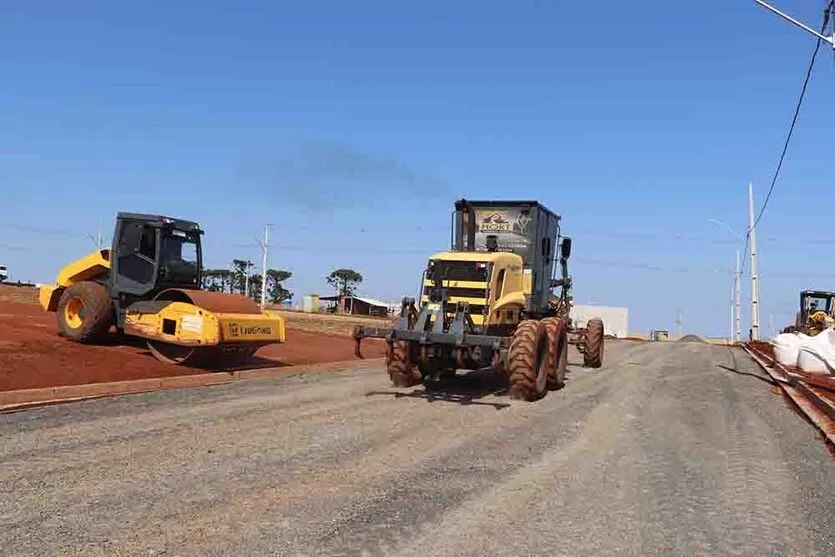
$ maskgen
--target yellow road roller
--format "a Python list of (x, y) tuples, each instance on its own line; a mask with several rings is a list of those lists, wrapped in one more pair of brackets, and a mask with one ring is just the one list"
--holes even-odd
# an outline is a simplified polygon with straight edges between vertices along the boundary
[(114, 327), (121, 333), (146, 339), (150, 352), (161, 361), (174, 364), (214, 363), (219, 359), (249, 359), (260, 346), (285, 342), (285, 326), (282, 317), (261, 311), (258, 305), (242, 295), (200, 291), (202, 262), (201, 237), (203, 232), (197, 223), (163, 216), (120, 212), (117, 216), (112, 248), (96, 251), (64, 267), (59, 273), (55, 284), (41, 286), (39, 296), (43, 309), (56, 313), (59, 330), (64, 337), (77, 342), (92, 343), (99, 341)]

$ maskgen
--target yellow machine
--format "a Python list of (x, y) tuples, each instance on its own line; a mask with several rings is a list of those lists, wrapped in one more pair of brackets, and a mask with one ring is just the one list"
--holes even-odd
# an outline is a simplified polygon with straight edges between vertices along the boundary
[(68, 265), (60, 271), (55, 284), (42, 286), (39, 295), (42, 308), (56, 312), (60, 333), (71, 340), (84, 343), (97, 341), (113, 327), (126, 334), (146, 339), (150, 351), (160, 361), (177, 364), (193, 363), (231, 355), (251, 357), (260, 346), (285, 342), (285, 327), (282, 317), (261, 311), (258, 305), (244, 296), (199, 290), (202, 262), (200, 238), (203, 232), (196, 223), (155, 215), (118, 213), (112, 248), (94, 252)]
[[(483, 201), (461, 200), (455, 203), (451, 250), (431, 255), (421, 277), (419, 297), (402, 299), (400, 316), (389, 328), (358, 326), (354, 332), (357, 356), (361, 357), (360, 345), (363, 338), (382, 338), (388, 342), (387, 371), (395, 386), (408, 386), (454, 374), (461, 369), (477, 370), (490, 368), (508, 375), (510, 396), (528, 401), (541, 399), (548, 390), (558, 390), (564, 385), (569, 344), (574, 344), (583, 355), (584, 366), (597, 368), (603, 364), (604, 325), (600, 318), (591, 318), (585, 328), (575, 328), (571, 318), (571, 280), (567, 268), (572, 240), (560, 235), (560, 217), (536, 201)], [(558, 261), (560, 275), (554, 276)]]
[(783, 332), (800, 332), (812, 336), (816, 335), (835, 324), (835, 293), (829, 291), (805, 290), (800, 293), (800, 311), (797, 312), (794, 326), (786, 327)]

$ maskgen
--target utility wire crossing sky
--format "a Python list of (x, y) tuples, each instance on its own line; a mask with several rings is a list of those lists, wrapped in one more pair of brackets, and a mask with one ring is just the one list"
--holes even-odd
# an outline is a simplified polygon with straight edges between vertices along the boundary
[[(264, 224), (272, 222), (270, 266), (294, 272), (287, 286), (297, 295), (328, 290), (323, 278), (336, 267), (357, 268), (363, 275), (362, 294), (391, 301), (413, 292), (428, 255), (448, 247), (450, 216), (454, 199), (536, 199), (562, 216), (562, 232), (575, 238), (570, 270), (577, 300), (629, 307), (633, 330), (672, 329), (680, 309), (683, 330), (718, 336), (726, 334), (728, 293), (737, 245), (708, 218), (745, 231), (748, 182), (753, 182), (757, 198), (762, 322), (786, 325), (801, 288), (827, 288), (835, 266), (827, 256), (826, 201), (831, 179), (834, 71), (829, 64), (816, 64), (789, 138), (785, 135), (814, 39), (751, 2), (708, 0), (698, 6), (650, 0), (638, 3), (430, 2), (414, 5), (375, 1), (279, 4), (256, 0), (245, 8), (214, 1), (128, 4), (92, 0), (83, 4), (7, 2), (0, 30), (0, 67), (5, 83), (0, 90), (0, 263), (8, 266), (12, 280), (52, 281), (61, 266), (94, 248), (100, 230), (106, 245), (117, 211), (158, 213), (196, 220), (206, 229), (206, 266), (226, 267), (233, 258), (259, 259)], [(800, 21), (819, 22), (824, 2), (783, 3)], [(791, 140), (781, 165), (774, 158)], [(599, 37), (618, 37), (617, 47)]]

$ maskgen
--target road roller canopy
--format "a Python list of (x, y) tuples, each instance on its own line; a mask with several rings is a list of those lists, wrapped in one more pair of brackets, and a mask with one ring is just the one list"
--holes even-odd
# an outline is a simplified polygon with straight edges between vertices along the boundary
[(152, 226), (169, 228), (186, 232), (195, 232), (199, 234), (204, 233), (196, 222), (159, 215), (119, 212), (117, 215), (117, 226), (119, 221), (129, 221), (140, 222)]

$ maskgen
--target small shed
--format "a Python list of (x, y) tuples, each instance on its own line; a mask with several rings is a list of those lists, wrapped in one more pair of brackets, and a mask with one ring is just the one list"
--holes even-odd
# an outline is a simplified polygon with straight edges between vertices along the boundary
[(315, 313), (319, 311), (319, 304), (320, 298), (318, 294), (312, 294), (303, 296), (303, 311), (309, 313)]
[(388, 317), (390, 314), (390, 303), (377, 300), (370, 298), (355, 296), (322, 296), (318, 298), (322, 302), (331, 302), (330, 312), (351, 314), (354, 315), (365, 315), (379, 317)]
[(586, 327), (587, 321), (593, 317), (600, 317), (603, 321), (605, 334), (620, 338), (624, 338), (628, 336), (628, 307), (615, 307), (575, 304), (571, 310), (571, 316), (574, 321), (574, 325), (578, 327)]

